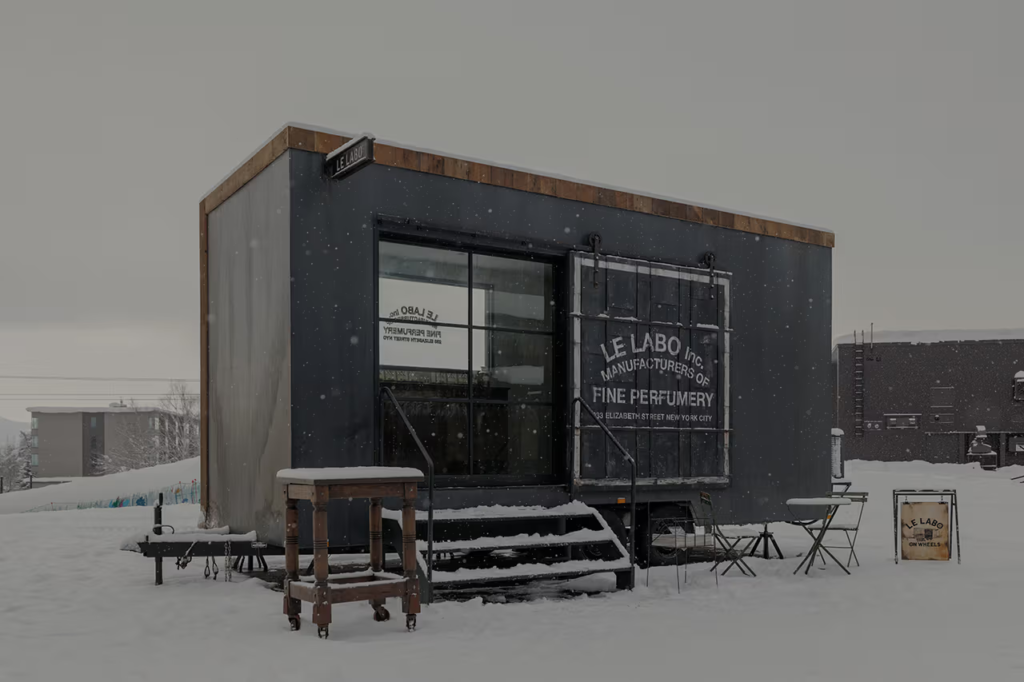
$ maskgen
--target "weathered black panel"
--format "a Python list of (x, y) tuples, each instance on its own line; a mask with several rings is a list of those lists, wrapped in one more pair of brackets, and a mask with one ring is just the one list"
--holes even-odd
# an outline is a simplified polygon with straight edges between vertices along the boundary
[[(831, 255), (830, 249), (739, 232), (392, 168), (372, 165), (342, 180), (329, 182), (321, 176), (322, 155), (292, 150), (292, 263), (293, 442), (295, 466), (355, 465), (372, 463), (374, 440), (375, 214), (392, 215), (443, 228), (470, 241), (487, 241), (512, 251), (538, 249), (567, 256), (572, 249), (587, 249), (587, 234), (599, 232), (604, 253), (694, 267), (706, 251), (714, 251), (720, 269), (732, 272), (732, 401), (731, 486), (714, 494), (723, 519), (742, 521), (787, 518), (784, 499), (794, 496), (820, 494), (829, 490)], [(710, 292), (697, 289), (679, 293), (680, 303), (700, 318), (715, 321)], [(709, 469), (716, 455), (705, 439), (690, 437), (685, 445), (696, 476)], [(581, 464), (600, 476), (602, 471), (626, 475), (621, 460), (595, 441), (594, 451), (605, 455)], [(332, 544), (343, 544), (342, 530), (356, 542), (365, 528), (365, 518), (354, 518), (346, 529), (337, 514), (332, 515)], [(612, 296), (623, 311), (636, 306), (637, 293), (628, 294), (628, 283), (615, 283)], [(653, 446), (629, 444), (641, 452)]]
[[(642, 454), (638, 462), (640, 484), (674, 485), (673, 479), (727, 475), (728, 365), (724, 340), (729, 333), (728, 317), (729, 275), (717, 273), (715, 286), (710, 285), (711, 272), (648, 261), (578, 255), (573, 260), (576, 273), (571, 294), (573, 320), (579, 320), (579, 344), (574, 343), (580, 380), (572, 385), (619, 439), (637, 443), (628, 450)], [(610, 458), (603, 475), (595, 477), (587, 467), (580, 467), (577, 485), (604, 485), (628, 475), (621, 452), (606, 452), (600, 451)], [(581, 414), (580, 428), (593, 431), (599, 427), (588, 414)], [(594, 459), (585, 449), (597, 445), (590, 439), (580, 445), (580, 461)], [(703, 306), (679, 305), (680, 301), (702, 301)], [(699, 429), (714, 433), (689, 433)]]

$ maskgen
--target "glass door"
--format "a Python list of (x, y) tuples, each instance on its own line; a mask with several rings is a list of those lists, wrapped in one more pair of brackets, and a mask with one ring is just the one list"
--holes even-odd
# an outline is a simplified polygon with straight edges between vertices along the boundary
[[(391, 387), (435, 463), (439, 485), (540, 483), (554, 480), (553, 462), (555, 433), (553, 408), (556, 367), (554, 341), (556, 314), (553, 265), (547, 262), (382, 240), (379, 244), (378, 283), (378, 333), (379, 385)], [(420, 466), (421, 457), (392, 405), (386, 403), (383, 415), (385, 464)]]

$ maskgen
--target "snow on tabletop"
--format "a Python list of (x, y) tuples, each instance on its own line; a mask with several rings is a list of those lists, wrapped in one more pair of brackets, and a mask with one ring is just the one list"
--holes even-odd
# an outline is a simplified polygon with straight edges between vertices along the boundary
[(1015, 379), (1024, 379), (1024, 370), (1020, 371), (1015, 374)]
[(844, 436), (845, 434), (843, 430), (838, 428), (833, 428), (831, 431), (831, 435), (834, 436)]
[[(901, 343), (922, 344), (965, 341), (981, 341), (1024, 340), (1024, 329), (966, 330), (874, 331), (873, 337), (869, 334), (864, 341), (869, 344)], [(852, 344), (854, 340), (853, 334), (838, 336), (834, 341), (834, 345)]]
[(355, 482), (371, 480), (399, 480), (420, 481), (424, 480), (424, 475), (420, 470), (409, 467), (388, 467), (358, 466), (350, 467), (284, 469), (277, 472), (277, 480), (284, 482), (298, 483)]
[(815, 498), (792, 498), (787, 500), (786, 503), (789, 506), (828, 506), (832, 505), (839, 506), (843, 506), (852, 504), (851, 500), (839, 497), (819, 497)]

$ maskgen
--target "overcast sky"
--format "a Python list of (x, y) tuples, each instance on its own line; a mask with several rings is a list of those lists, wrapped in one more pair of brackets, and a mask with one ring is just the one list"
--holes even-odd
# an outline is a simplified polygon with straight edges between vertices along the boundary
[[(929, 0), (640, 2), (382, 2), (194, 2), (2, 0), (0, 18), (0, 375), (121, 376), (198, 378), (198, 201), (207, 191), (287, 120), (373, 134), (403, 142), (828, 228), (838, 233), (834, 259), (834, 335), (857, 329), (1024, 327), (1024, 146), (1022, 98), (1024, 2)], [(70, 402), (40, 393), (112, 394), (85, 397), (103, 404), (120, 395), (160, 393), (163, 383), (0, 381), (0, 416), (26, 420), (25, 405)]]

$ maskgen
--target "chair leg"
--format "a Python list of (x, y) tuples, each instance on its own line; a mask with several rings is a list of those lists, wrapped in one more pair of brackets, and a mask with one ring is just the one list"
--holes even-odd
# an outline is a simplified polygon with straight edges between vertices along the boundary
[(736, 549), (743, 540), (743, 538), (738, 538), (725, 549), (725, 559), (718, 563), (723, 563), (726, 559), (730, 562), (727, 568), (723, 571), (722, 576), (726, 575), (733, 566), (737, 566), (744, 576), (752, 577), (756, 577), (756, 573), (747, 565), (744, 559), (750, 546), (753, 541), (749, 540), (747, 544), (737, 553)]
[(855, 561), (858, 567), (860, 567), (859, 559), (856, 554), (855, 551), (856, 533), (851, 539), (849, 531), (845, 531), (848, 542), (850, 546), (850, 556), (848, 559), (847, 567), (849, 567), (851, 561)]

